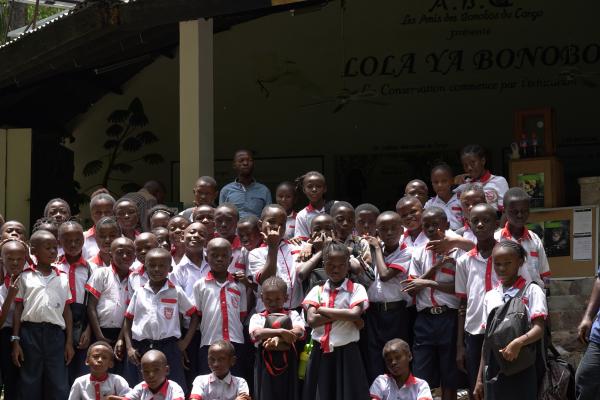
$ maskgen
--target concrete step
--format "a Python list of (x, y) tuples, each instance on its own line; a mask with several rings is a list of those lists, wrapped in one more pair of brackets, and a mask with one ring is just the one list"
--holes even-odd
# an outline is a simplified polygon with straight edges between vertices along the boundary
[(551, 296), (570, 295), (580, 295), (589, 296), (591, 292), (595, 279), (593, 276), (589, 278), (581, 278), (570, 280), (562, 280), (552, 279), (550, 285), (550, 292)]

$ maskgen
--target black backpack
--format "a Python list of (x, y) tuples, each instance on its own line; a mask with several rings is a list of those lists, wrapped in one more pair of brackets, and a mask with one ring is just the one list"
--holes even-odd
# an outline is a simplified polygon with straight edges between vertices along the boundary
[[(517, 359), (513, 361), (508, 361), (503, 358), (499, 351), (507, 346), (512, 340), (523, 335), (529, 331), (531, 326), (527, 310), (522, 298), (523, 294), (532, 282), (530, 282), (519, 290), (518, 294), (502, 305), (491, 311), (487, 319), (485, 336), (484, 349), (485, 359), (489, 361), (493, 356), (499, 367), (499, 373), (508, 376), (518, 373), (530, 367), (535, 364), (538, 351), (537, 343), (532, 343), (522, 348)], [(486, 376), (486, 380), (492, 382), (496, 380), (498, 376), (490, 378)]]
[(538, 400), (576, 400), (575, 389), (575, 369), (571, 364), (562, 358), (557, 350), (552, 343), (548, 333), (544, 339), (548, 341), (547, 351), (544, 355), (544, 360), (545, 370), (543, 370), (542, 375), (538, 390)]

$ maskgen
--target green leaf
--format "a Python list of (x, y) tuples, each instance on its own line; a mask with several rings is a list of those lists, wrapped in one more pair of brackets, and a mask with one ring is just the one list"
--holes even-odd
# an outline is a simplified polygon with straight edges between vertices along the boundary
[(119, 142), (117, 141), (119, 140), (115, 140), (109, 139), (111, 140), (107, 140), (103, 145), (104, 148), (108, 150), (117, 147)]
[(149, 153), (151, 154), (147, 154), (142, 157), (143, 161), (151, 165), (159, 164), (164, 162), (164, 158), (159, 154), (157, 153)]
[(130, 164), (122, 163), (117, 163), (112, 166), (112, 169), (123, 173), (127, 173), (133, 170), (133, 168)]
[(110, 126), (109, 127), (106, 131), (106, 135), (113, 137), (119, 136), (123, 132), (123, 128), (121, 125), (117, 124), (114, 124)]
[(126, 151), (130, 152), (134, 152), (140, 149), (142, 145), (143, 145), (141, 141), (134, 137), (128, 137), (123, 143), (123, 149)]
[(129, 111), (131, 112), (131, 116), (129, 118), (129, 124), (133, 127), (142, 127), (148, 125), (148, 119), (145, 114), (144, 109), (142, 103), (140, 99), (136, 97), (132, 101), (129, 106)]
[(121, 123), (125, 122), (131, 113), (131, 111), (130, 110), (126, 110), (120, 109), (122, 110), (115, 110), (111, 113), (107, 119), (109, 122), (116, 123)]
[(89, 162), (84, 166), (83, 171), (84, 176), (89, 176), (94, 175), (99, 172), (102, 168), (104, 163), (100, 160), (94, 160)]
[(141, 188), (141, 186), (133, 182), (128, 182), (130, 183), (126, 183), (121, 186), (121, 190), (125, 193), (136, 192)]
[(131, 113), (136, 114), (144, 114), (143, 104), (142, 104), (141, 100), (137, 97), (131, 101), (131, 102), (128, 109)]
[(135, 136), (139, 140), (144, 144), (147, 144), (155, 142), (159, 140), (157, 136), (156, 135), (149, 131), (144, 131)]

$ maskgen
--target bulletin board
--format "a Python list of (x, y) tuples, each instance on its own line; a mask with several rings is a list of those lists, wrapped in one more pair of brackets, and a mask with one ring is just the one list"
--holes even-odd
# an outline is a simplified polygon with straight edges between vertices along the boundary
[(582, 206), (531, 210), (528, 222), (528, 228), (536, 233), (543, 240), (553, 278), (565, 278), (590, 277), (595, 275), (598, 264), (598, 214), (599, 210), (598, 206)]

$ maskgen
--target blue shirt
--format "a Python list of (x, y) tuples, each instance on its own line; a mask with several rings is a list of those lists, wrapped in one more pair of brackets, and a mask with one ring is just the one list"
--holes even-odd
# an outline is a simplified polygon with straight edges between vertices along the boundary
[(236, 180), (236, 181), (229, 183), (221, 189), (219, 199), (219, 204), (228, 203), (234, 204), (238, 209), (241, 218), (253, 214), (259, 218), (264, 207), (272, 203), (271, 191), (264, 185), (253, 180), (250, 185), (246, 186), (240, 183)]
[[(595, 343), (600, 345), (600, 311), (599, 311), (594, 321), (591, 331), (589, 340)], [(600, 268), (599, 266), (597, 273), (598, 278), (600, 278)]]

